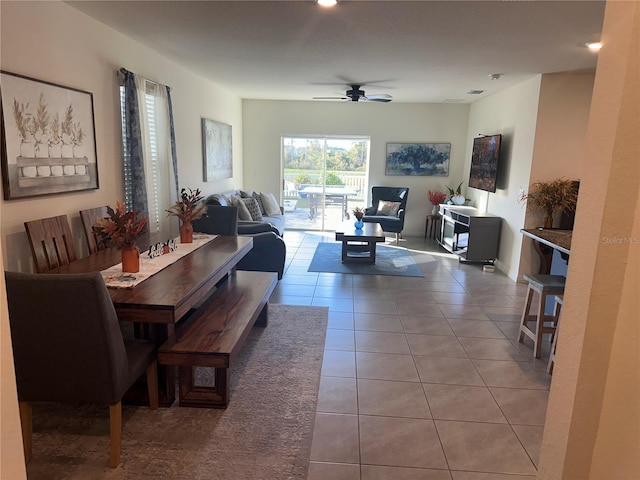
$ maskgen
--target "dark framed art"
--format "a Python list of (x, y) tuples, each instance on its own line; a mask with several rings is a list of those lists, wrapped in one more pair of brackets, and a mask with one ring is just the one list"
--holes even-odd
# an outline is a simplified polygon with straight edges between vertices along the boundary
[(98, 178), (93, 99), (92, 93), (8, 72), (2, 71), (0, 75), (0, 102), (1, 157), (4, 199), (8, 200), (94, 189), (99, 187)]
[(204, 181), (207, 182), (224, 179), (232, 178), (233, 174), (232, 147), (232, 129), (231, 125), (226, 124), (209, 119), (202, 118), (202, 129), (204, 172)]
[(387, 143), (386, 148), (386, 166), (385, 175), (390, 176), (448, 176), (451, 146), (451, 143)]

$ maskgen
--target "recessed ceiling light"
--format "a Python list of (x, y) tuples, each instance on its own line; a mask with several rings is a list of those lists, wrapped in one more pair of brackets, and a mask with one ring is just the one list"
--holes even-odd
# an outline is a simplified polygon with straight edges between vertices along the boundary
[(333, 6), (337, 4), (337, 0), (317, 0), (317, 3), (322, 6), (324, 7), (328, 7)]
[(496, 80), (500, 79), (503, 74), (499, 73), (493, 73), (495, 74), (490, 74), (489, 77), (492, 80)]
[(602, 47), (602, 44), (599, 42), (594, 42), (590, 43), (587, 43), (586, 45), (589, 49), (590, 50), (594, 52), (598, 52)]
[(470, 90), (466, 93), (468, 94), (473, 95), (478, 95), (484, 93), (484, 90)]

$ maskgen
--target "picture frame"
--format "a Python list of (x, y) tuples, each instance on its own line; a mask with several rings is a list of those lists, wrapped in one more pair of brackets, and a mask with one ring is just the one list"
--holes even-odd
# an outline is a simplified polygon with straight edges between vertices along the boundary
[(206, 118), (202, 118), (202, 131), (204, 171), (204, 181), (209, 182), (223, 179), (232, 178), (233, 174), (232, 139), (232, 127), (230, 125)]
[(93, 93), (5, 71), (0, 71), (0, 136), (1, 164), (4, 200), (12, 200), (95, 189), (99, 188), (94, 116)]
[(390, 176), (449, 176), (449, 167), (451, 147), (451, 143), (386, 143), (386, 162), (385, 175)]

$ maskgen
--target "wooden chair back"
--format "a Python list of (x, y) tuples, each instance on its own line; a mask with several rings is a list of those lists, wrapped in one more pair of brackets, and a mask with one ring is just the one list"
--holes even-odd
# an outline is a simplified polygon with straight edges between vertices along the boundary
[(89, 253), (90, 254), (94, 254), (99, 251), (105, 249), (104, 242), (99, 241), (92, 228), (97, 225), (97, 219), (107, 217), (107, 206), (103, 206), (79, 211), (82, 222)]
[(61, 266), (77, 260), (76, 250), (66, 214), (58, 216), (35, 220), (24, 223), (34, 260), (36, 273), (46, 273)]

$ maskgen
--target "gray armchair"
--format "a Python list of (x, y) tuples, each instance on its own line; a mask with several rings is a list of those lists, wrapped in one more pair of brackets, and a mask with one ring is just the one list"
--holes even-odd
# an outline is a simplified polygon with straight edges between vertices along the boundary
[(138, 378), (146, 373), (151, 409), (158, 408), (157, 368), (155, 346), (150, 342), (142, 340), (124, 341), (113, 304), (100, 273), (64, 275), (60, 274), (30, 274), (6, 272), (5, 276), (18, 396), (26, 460), (31, 458), (31, 401), (50, 401), (68, 404), (95, 403), (109, 404), (110, 417), (110, 467), (115, 468), (120, 462), (122, 419), (121, 398)]
[[(409, 187), (397, 187), (375, 186), (372, 189), (372, 206), (365, 209), (364, 222), (379, 223), (385, 232), (396, 233), (396, 243), (398, 243), (403, 229), (406, 210), (406, 205), (409, 191)], [(381, 202), (393, 202), (396, 211), (389, 211), (382, 207)]]
[(237, 268), (244, 271), (257, 271), (274, 272), (278, 273), (278, 279), (282, 279), (286, 255), (286, 246), (281, 237), (274, 233), (270, 224), (265, 222), (244, 223), (241, 227), (238, 223), (237, 207), (226, 206), (208, 205), (206, 215), (193, 222), (194, 231), (211, 234), (228, 235), (244, 235), (253, 237), (253, 249), (238, 263)]

